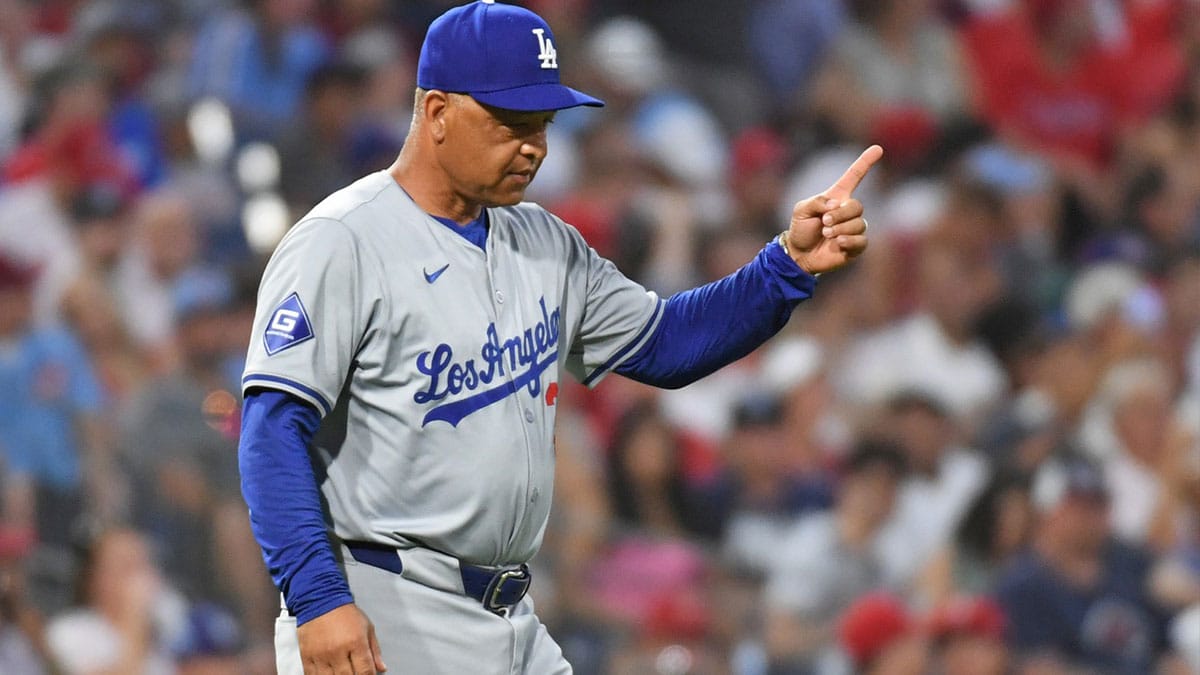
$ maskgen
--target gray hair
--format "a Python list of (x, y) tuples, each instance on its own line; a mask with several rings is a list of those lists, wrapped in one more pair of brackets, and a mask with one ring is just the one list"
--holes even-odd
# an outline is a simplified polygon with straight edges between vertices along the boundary
[[(413, 129), (419, 125), (424, 101), (430, 90), (417, 86), (414, 92), (413, 115), (411, 124)], [(461, 104), (462, 98), (469, 95), (452, 92), (444, 92), (449, 102), (453, 105), (457, 105)]]

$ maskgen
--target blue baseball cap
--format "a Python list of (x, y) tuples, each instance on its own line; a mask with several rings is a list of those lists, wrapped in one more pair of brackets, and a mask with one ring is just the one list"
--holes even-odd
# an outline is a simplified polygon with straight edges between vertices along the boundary
[(492, 0), (479, 0), (448, 10), (430, 25), (421, 49), (417, 71), (417, 85), (424, 89), (467, 94), (481, 103), (500, 108), (522, 111), (547, 111), (582, 106), (604, 106), (603, 101), (561, 84), (553, 35), (547, 23), (535, 13), (520, 7), (496, 3)]

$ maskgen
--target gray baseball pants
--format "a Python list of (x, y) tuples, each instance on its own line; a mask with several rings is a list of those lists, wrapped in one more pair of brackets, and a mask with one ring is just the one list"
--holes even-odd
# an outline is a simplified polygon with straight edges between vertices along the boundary
[[(535, 614), (532, 600), (527, 596), (504, 615), (486, 610), (479, 601), (460, 593), (438, 589), (408, 578), (409, 559), (403, 555), (407, 572), (401, 575), (356, 561), (347, 556), (342, 566), (357, 605), (373, 623), (389, 675), (569, 675), (573, 672), (559, 648)], [(296, 635), (296, 621), (285, 609), (277, 620), (275, 640), (278, 675), (304, 675)], [(453, 571), (444, 565), (425, 565), (422, 574), (445, 575)], [(446, 585), (454, 582), (444, 578)]]

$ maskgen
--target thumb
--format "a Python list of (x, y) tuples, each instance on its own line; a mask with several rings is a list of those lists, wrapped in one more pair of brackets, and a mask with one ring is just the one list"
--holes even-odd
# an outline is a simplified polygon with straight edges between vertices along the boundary
[(830, 210), (837, 207), (841, 203), (826, 194), (821, 194), (796, 202), (793, 208), (792, 217), (793, 221), (811, 218), (819, 218)]
[(823, 239), (821, 232), (822, 228), (821, 216), (830, 210), (837, 207), (838, 202), (825, 195), (818, 195), (795, 203), (789, 228), (790, 240), (797, 248), (804, 250), (814, 247)]
[(373, 624), (369, 624), (368, 629), (368, 638), (369, 648), (373, 656), (375, 668), (378, 672), (383, 672), (387, 671), (387, 667), (383, 661), (380, 647), (376, 636), (375, 629)]

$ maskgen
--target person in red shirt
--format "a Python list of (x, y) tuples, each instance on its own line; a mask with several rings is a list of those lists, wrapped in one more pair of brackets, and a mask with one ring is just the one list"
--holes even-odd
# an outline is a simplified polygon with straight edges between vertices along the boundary
[(1185, 69), (1181, 46), (1171, 38), (1172, 2), (1129, 3), (1115, 30), (1102, 32), (1086, 0), (1025, 0), (1008, 12), (975, 16), (963, 26), (962, 40), (979, 85), (979, 110), (993, 130), (1020, 144), (1044, 150), (1064, 168), (1101, 169), (1109, 163), (1122, 128), (1160, 110), (1180, 87)]

